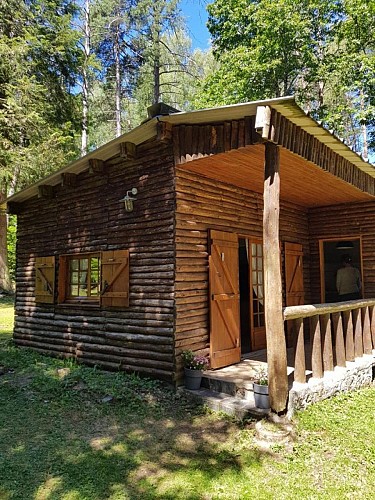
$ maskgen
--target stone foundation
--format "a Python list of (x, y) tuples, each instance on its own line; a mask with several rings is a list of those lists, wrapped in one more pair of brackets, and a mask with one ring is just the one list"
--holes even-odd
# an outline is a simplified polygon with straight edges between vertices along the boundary
[(375, 365), (375, 359), (373, 355), (366, 355), (357, 359), (353, 362), (347, 362), (347, 367), (335, 367), (334, 371), (329, 372), (325, 372), (323, 379), (318, 379), (311, 377), (306, 384), (302, 384), (294, 382), (289, 394), (288, 411), (288, 416), (291, 418), (295, 410), (304, 409), (309, 405), (340, 393), (358, 389), (362, 387), (371, 385), (374, 377), (373, 372)]

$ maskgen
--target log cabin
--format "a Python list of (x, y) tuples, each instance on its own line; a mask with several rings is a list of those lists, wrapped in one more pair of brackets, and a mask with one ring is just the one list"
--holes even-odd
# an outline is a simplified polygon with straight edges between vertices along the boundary
[[(372, 357), (375, 341), (375, 168), (310, 117), (296, 104), (293, 96), (189, 112), (158, 112), (138, 127), (7, 199), (7, 207), (18, 219), (15, 343), (50, 355), (69, 357), (106, 369), (134, 372), (166, 380), (178, 386), (182, 381), (181, 352), (186, 349), (209, 356), (212, 370), (238, 363), (244, 355), (266, 348), (272, 411), (283, 414), (289, 401), (286, 350), (293, 345), (295, 356), (294, 381), (306, 385), (307, 361), (314, 379), (322, 379), (326, 373), (362, 357)], [(339, 303), (334, 278), (342, 254), (349, 252), (362, 277), (362, 299)]]

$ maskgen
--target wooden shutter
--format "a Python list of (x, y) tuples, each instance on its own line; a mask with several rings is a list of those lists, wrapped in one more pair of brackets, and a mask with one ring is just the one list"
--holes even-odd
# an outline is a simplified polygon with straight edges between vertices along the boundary
[(35, 264), (35, 298), (36, 302), (43, 303), (54, 303), (55, 274), (55, 256), (49, 256), (47, 257), (36, 257)]
[(304, 305), (304, 293), (303, 270), (303, 265), (302, 261), (303, 255), (303, 250), (301, 244), (285, 242), (285, 274), (286, 296), (286, 306), (299, 305)]
[(129, 307), (129, 250), (115, 250), (111, 251), (102, 252), (101, 257), (101, 305), (108, 307)]
[(241, 357), (240, 338), (239, 293), (239, 272), (238, 239), (236, 234), (212, 230), (210, 234), (211, 238), (211, 254), (209, 258), (210, 298), (210, 346), (211, 368), (218, 368), (239, 362)]
[[(286, 306), (299, 305), (304, 305), (304, 292), (303, 269), (303, 249), (301, 244), (285, 242), (285, 273), (286, 301)], [(290, 347), (294, 345), (296, 341), (298, 333), (295, 329), (295, 321), (287, 321), (287, 346)]]

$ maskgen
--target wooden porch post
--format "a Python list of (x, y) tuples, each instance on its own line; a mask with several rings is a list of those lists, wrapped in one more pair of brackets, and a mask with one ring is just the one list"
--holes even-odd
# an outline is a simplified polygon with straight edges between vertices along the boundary
[(266, 141), (265, 146), (264, 210), (263, 217), (263, 236), (265, 304), (265, 321), (266, 329), (269, 390), (271, 410), (277, 413), (285, 412), (287, 406), (288, 392), (287, 359), (283, 317), (282, 312), (282, 288), (280, 262), (279, 229), (279, 194), (280, 190), (279, 163), (280, 154), (278, 146)]

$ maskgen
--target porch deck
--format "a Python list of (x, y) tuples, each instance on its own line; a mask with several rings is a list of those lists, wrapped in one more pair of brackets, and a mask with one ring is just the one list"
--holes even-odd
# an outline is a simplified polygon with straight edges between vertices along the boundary
[[(262, 367), (267, 368), (267, 353), (266, 348), (243, 355), (240, 362), (236, 364), (219, 369), (211, 370), (204, 373), (203, 387), (220, 392), (226, 392), (233, 395), (246, 391), (252, 391), (252, 382), (257, 378), (257, 374)], [(287, 368), (289, 387), (289, 391), (292, 387), (294, 378), (294, 362), (295, 356), (293, 348), (287, 348)], [(306, 378), (312, 375), (311, 366), (308, 366), (308, 360), (312, 358), (307, 353), (306, 360)], [(310, 344), (306, 344), (306, 351), (311, 352)], [(225, 385), (229, 386), (230, 393), (222, 388), (226, 389)], [(231, 385), (236, 386), (236, 390), (230, 390)]]
[[(359, 388), (374, 383), (375, 371), (375, 299), (362, 299), (346, 302), (285, 307), (283, 312), (285, 321), (291, 323), (294, 334), (295, 348), (287, 348), (287, 370), (289, 390), (288, 407), (288, 414), (292, 415), (296, 409), (303, 409), (308, 405), (336, 394)], [(244, 356), (238, 364), (206, 372), (202, 381), (203, 396), (209, 404), (213, 397), (213, 408), (226, 411), (226, 406), (234, 408), (235, 413), (254, 413), (253, 383), (261, 367), (267, 368), (267, 350), (260, 350)]]

